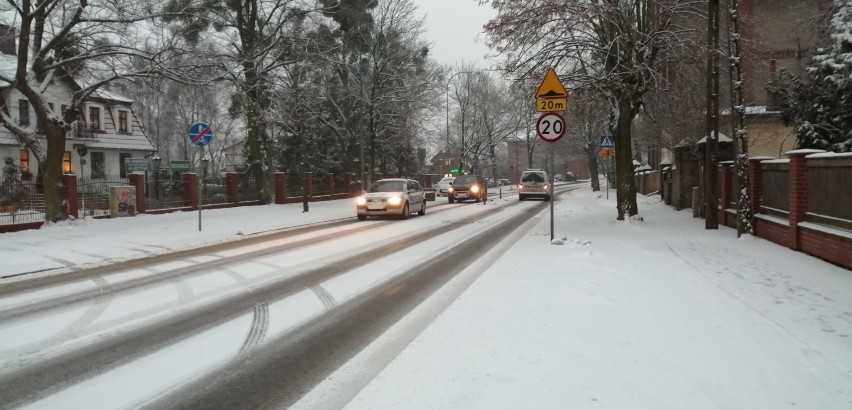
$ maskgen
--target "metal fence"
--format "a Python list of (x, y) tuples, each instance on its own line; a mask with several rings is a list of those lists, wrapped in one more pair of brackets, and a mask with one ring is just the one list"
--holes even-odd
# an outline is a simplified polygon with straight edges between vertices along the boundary
[(168, 173), (161, 173), (158, 175), (148, 174), (146, 181), (146, 195), (145, 197), (147, 210), (155, 210), (179, 208), (185, 206), (183, 180), (179, 178), (172, 179)]
[(78, 203), (78, 208), (80, 211), (80, 216), (102, 216), (110, 214), (110, 210), (109, 195), (111, 187), (124, 186), (128, 186), (129, 182), (127, 178), (123, 178), (119, 176), (107, 176), (103, 178), (81, 177), (77, 177)]
[(761, 207), (761, 212), (783, 218), (787, 218), (789, 213), (788, 164), (765, 164), (762, 172), (763, 184), (763, 191)]
[(32, 181), (22, 181), (15, 178), (9, 178), (3, 180), (0, 184), (0, 224), (10, 224), (34, 222), (41, 222), (45, 220), (45, 203), (43, 194), (39, 192), (36, 182)]
[(201, 203), (204, 205), (219, 204), (228, 203), (226, 184), (226, 178), (223, 176), (208, 176), (201, 179), (200, 195)]
[[(852, 218), (852, 186), (852, 166), (848, 163), (837, 161), (830, 163), (817, 164), (817, 166), (808, 166), (808, 213), (823, 223), (844, 227), (848, 227)], [(838, 220), (845, 220), (846, 224), (840, 224)]]

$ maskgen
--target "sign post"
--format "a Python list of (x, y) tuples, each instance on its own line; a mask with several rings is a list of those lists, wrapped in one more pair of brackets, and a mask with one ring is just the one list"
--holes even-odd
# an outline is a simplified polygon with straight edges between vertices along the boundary
[(607, 183), (606, 198), (608, 199), (609, 190), (612, 166), (611, 165), (611, 159), (615, 154), (615, 145), (613, 135), (604, 135), (599, 137), (600, 141), (600, 146), (601, 148), (600, 153), (601, 157), (605, 158), (607, 162), (606, 175)]
[[(188, 136), (191, 142), (199, 147), (199, 164), (202, 163), (204, 152), (204, 147), (213, 139), (213, 132), (208, 124), (201, 122), (196, 122), (189, 127)], [(198, 230), (202, 232), (202, 221), (201, 217), (203, 201), (201, 187), (203, 176), (202, 174), (198, 180), (197, 194), (198, 196)]]
[[(543, 113), (539, 118), (536, 124), (536, 134), (544, 141), (550, 143), (558, 142), (565, 134), (568, 126), (565, 118), (556, 111), (566, 111), (568, 102), (568, 92), (557, 75), (554, 69), (550, 68), (546, 73), (544, 78), (535, 93), (536, 103), (536, 111)], [(550, 204), (550, 220), (551, 242), (554, 238), (554, 188), (553, 184), (555, 148), (551, 143), (549, 167), (551, 171), (547, 174), (552, 178), (548, 181)]]

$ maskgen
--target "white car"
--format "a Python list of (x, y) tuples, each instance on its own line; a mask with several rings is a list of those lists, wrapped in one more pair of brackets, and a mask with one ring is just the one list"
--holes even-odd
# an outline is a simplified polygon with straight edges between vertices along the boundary
[(436, 192), (436, 196), (448, 196), (449, 190), (453, 183), (456, 177), (444, 177), (437, 183)]
[(523, 201), (527, 198), (532, 197), (542, 197), (545, 201), (550, 201), (550, 183), (548, 175), (544, 170), (538, 169), (528, 169), (523, 172), (520, 183), (518, 186), (519, 196), (519, 200)]
[(426, 215), (426, 200), (424, 191), (418, 181), (402, 178), (381, 179), (373, 183), (366, 192), (356, 198), (356, 208), (357, 218), (362, 221), (369, 216), (395, 216), (401, 219), (407, 219), (411, 213), (415, 211), (420, 215)]

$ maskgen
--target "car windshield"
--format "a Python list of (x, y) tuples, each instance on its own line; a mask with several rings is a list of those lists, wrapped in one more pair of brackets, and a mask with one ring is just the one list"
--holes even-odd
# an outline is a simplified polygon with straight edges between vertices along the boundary
[(522, 179), (523, 182), (545, 182), (543, 175), (539, 173), (529, 173), (524, 175)]
[(454, 181), (454, 185), (462, 185), (467, 184), (474, 183), (477, 181), (477, 177), (473, 175), (461, 175), (463, 176), (458, 176)]
[(402, 181), (377, 181), (369, 188), (368, 192), (372, 193), (383, 192), (405, 192), (405, 183)]

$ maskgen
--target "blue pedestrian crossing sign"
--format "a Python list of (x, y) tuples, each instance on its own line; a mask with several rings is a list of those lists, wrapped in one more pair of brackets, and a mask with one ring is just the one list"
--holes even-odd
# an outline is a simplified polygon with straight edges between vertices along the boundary
[(605, 136), (600, 136), (600, 147), (605, 148), (614, 148), (614, 140), (612, 135), (603, 135)]
[(201, 146), (205, 146), (212, 140), (213, 136), (213, 132), (209, 126), (205, 123), (201, 122), (198, 122), (191, 125), (189, 129), (188, 136), (192, 143)]

